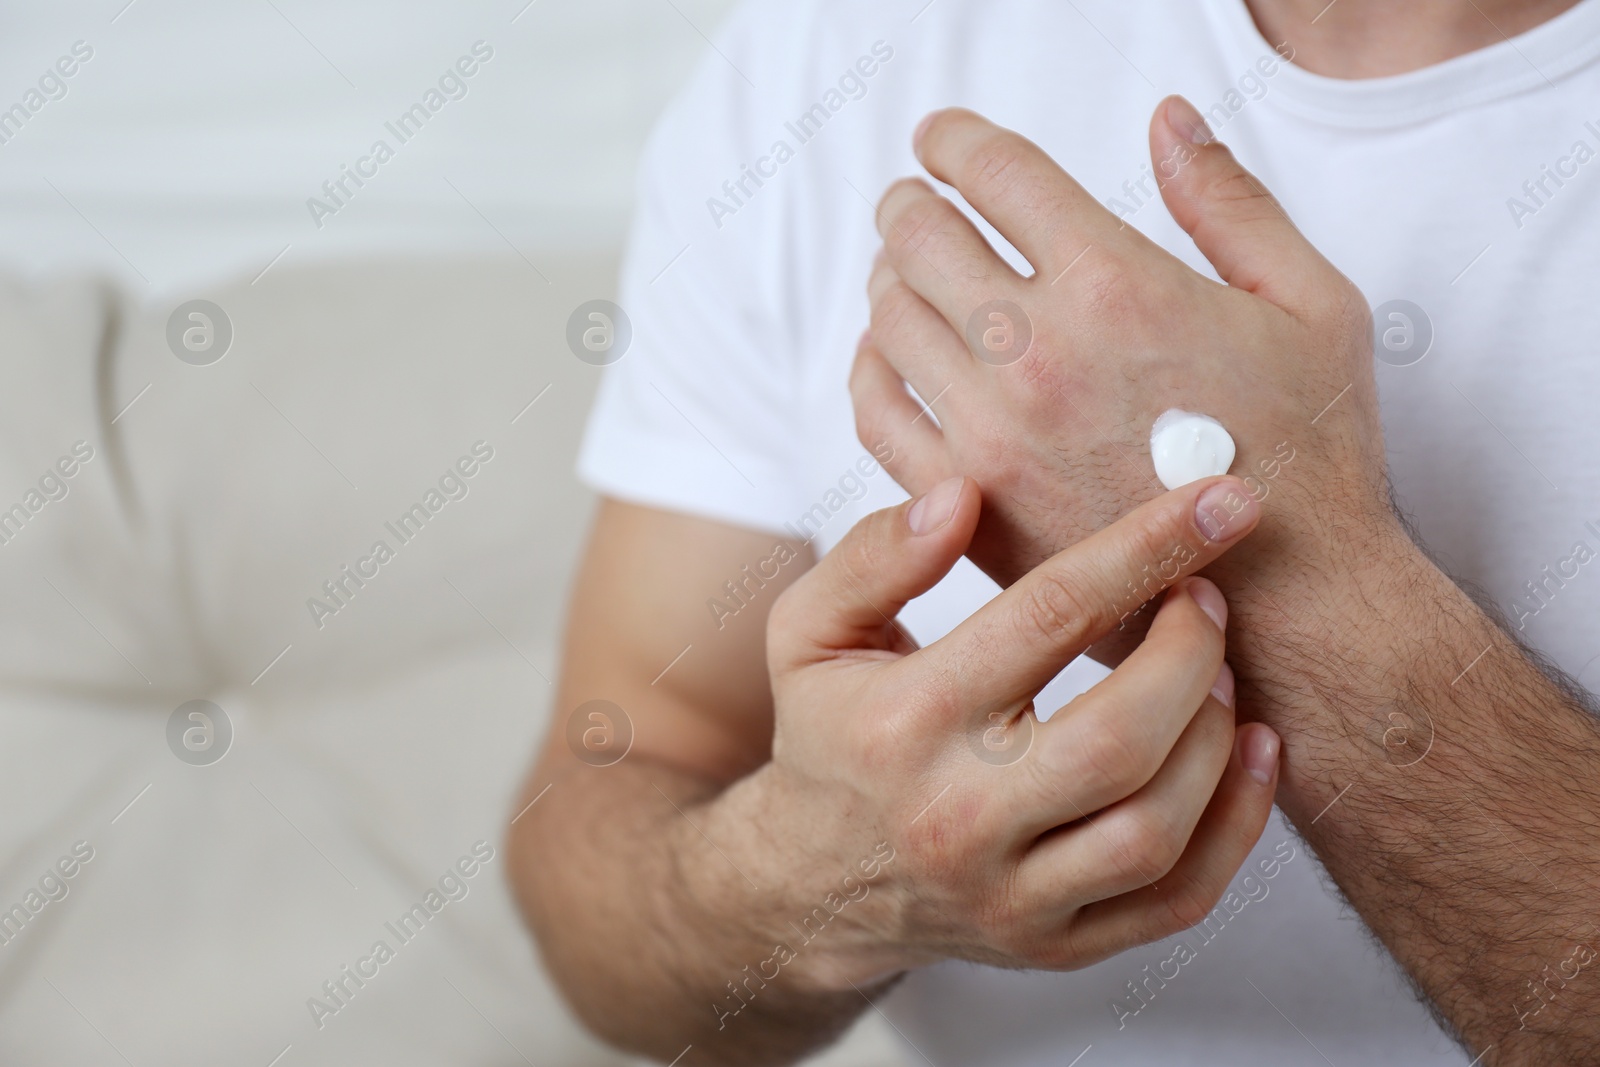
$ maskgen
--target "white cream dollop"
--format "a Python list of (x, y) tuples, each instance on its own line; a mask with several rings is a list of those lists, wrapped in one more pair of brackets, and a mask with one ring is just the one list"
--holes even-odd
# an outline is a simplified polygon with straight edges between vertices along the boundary
[(1226, 473), (1235, 458), (1235, 443), (1225, 428), (1215, 418), (1174, 408), (1163, 413), (1154, 424), (1151, 435), (1151, 453), (1157, 477), (1169, 491), (1202, 478)]

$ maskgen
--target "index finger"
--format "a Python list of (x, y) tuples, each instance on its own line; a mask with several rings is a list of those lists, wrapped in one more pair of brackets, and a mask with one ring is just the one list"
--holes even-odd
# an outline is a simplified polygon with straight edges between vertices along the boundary
[(1050, 558), (985, 605), (946, 636), (917, 654), (941, 660), (957, 691), (951, 695), (963, 708), (1010, 707), (1030, 699), (1071, 661), (1163, 589), (1210, 564), (1252, 530), (1260, 517), (1260, 506), (1237, 477), (1224, 476), (1197, 481), (1151, 500), (1120, 520)]
[(1107, 249), (1130, 248), (1146, 239), (1111, 214), (1045, 152), (1028, 139), (964, 108), (950, 108), (930, 114), (918, 129), (914, 145), (919, 159), (932, 176), (956, 188), (965, 199), (1029, 260), (1039, 274), (1052, 280), (1091, 245)]

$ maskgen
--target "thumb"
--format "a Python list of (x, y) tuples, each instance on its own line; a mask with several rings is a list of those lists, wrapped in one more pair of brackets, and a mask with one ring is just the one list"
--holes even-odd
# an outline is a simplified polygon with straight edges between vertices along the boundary
[(1251, 292), (1297, 315), (1326, 302), (1327, 285), (1344, 281), (1330, 263), (1305, 239), (1260, 180), (1240, 165), (1228, 148), (1216, 140), (1201, 114), (1183, 97), (1171, 96), (1158, 105), (1150, 129), (1150, 147), (1163, 198), (1170, 212), (1228, 285)]
[(904, 650), (911, 643), (893, 621), (906, 602), (932, 588), (951, 568), (970, 544), (982, 503), (976, 482), (958, 476), (939, 483), (927, 493), (903, 504), (875, 512), (856, 524), (816, 566), (787, 589), (774, 604), (768, 625), (768, 657), (774, 675), (830, 657), (840, 650)]

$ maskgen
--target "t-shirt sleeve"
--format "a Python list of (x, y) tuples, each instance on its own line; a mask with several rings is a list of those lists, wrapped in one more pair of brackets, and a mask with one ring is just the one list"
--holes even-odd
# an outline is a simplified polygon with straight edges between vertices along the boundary
[[(632, 329), (627, 351), (601, 372), (604, 376), (579, 454), (579, 477), (601, 494), (759, 529), (776, 530), (796, 508), (797, 372), (785, 292), (784, 189), (753, 171), (781, 131), (781, 85), (793, 81), (793, 41), (783, 49), (785, 5), (759, 0), (741, 6), (705, 56), (686, 90), (671, 104), (647, 142), (639, 178), (636, 213), (625, 257), (618, 302)], [(746, 80), (758, 76), (761, 92)]]

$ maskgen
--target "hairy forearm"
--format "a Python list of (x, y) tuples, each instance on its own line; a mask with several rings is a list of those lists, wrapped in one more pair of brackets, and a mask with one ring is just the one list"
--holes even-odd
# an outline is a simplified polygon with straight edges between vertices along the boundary
[(620, 1047), (684, 1067), (697, 1064), (787, 1064), (834, 1040), (869, 1004), (856, 989), (832, 990), (806, 980), (803, 968), (775, 953), (776, 944), (799, 944), (788, 923), (807, 913), (799, 904), (818, 872), (785, 870), (791, 861), (774, 853), (773, 809), (743, 811), (747, 804), (758, 804), (759, 783), (746, 779), (727, 789), (664, 765), (629, 759), (608, 768), (576, 768), (554, 780), (548, 794), (517, 820), (511, 838), (513, 886), (550, 970), (578, 1015), (594, 1032)]
[(1240, 631), (1235, 646), (1247, 705), (1284, 735), (1286, 764), (1278, 799), (1350, 901), (1452, 1027), (1487, 1064), (1600, 1063), (1600, 936), (1594, 904), (1600, 884), (1600, 732), (1576, 690), (1545, 671), (1395, 528), (1360, 541), (1362, 560), (1337, 594), (1298, 596), (1292, 588), (1240, 590)]

